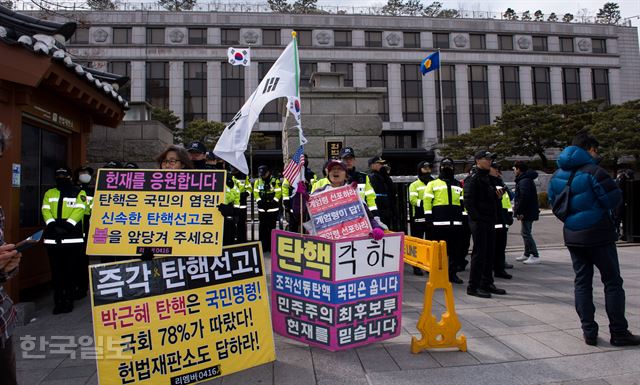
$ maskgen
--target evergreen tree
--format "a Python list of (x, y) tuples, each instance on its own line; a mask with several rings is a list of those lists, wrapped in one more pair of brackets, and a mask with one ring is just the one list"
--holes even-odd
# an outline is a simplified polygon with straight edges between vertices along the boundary
[(510, 20), (518, 20), (518, 17), (516, 13), (512, 8), (508, 8), (503, 14), (503, 19)]
[(289, 13), (293, 10), (290, 4), (288, 4), (286, 0), (267, 0), (267, 3), (272, 11), (274, 12), (283, 13)]
[(563, 16), (562, 21), (565, 22), (571, 22), (574, 18), (574, 17), (571, 13), (567, 13)]
[(427, 17), (438, 17), (442, 9), (442, 3), (435, 1), (425, 8), (423, 12), (423, 15)]
[(544, 15), (541, 10), (537, 10), (534, 14), (535, 21), (543, 21), (544, 19)]
[(618, 3), (608, 2), (597, 12), (596, 19), (598, 23), (607, 24), (617, 24), (621, 17)]
[(93, 10), (101, 11), (108, 10), (115, 10), (116, 8), (114, 3), (110, 0), (87, 0), (87, 5)]
[(557, 17), (556, 13), (552, 12), (549, 16), (547, 20), (547, 21), (552, 22), (556, 22), (558, 21), (558, 17)]
[(158, 0), (158, 5), (170, 11), (176, 11), (191, 10), (196, 4), (198, 0)]

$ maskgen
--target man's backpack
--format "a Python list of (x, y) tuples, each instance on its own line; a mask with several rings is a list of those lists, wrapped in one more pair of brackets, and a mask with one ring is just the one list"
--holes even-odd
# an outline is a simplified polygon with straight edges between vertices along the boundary
[(577, 168), (571, 174), (566, 184), (563, 189), (555, 198), (554, 202), (552, 202), (552, 212), (557, 218), (563, 222), (565, 222), (569, 215), (570, 211), (571, 184), (577, 171)]

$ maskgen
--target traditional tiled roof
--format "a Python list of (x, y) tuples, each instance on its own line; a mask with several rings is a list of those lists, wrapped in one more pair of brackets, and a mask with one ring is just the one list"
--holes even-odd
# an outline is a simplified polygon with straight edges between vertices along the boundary
[(62, 24), (43, 20), (14, 12), (0, 5), (0, 41), (10, 45), (21, 45), (35, 54), (46, 55), (66, 66), (69, 70), (74, 72), (79, 77), (88, 82), (112, 98), (125, 108), (128, 108), (128, 102), (116, 91), (129, 81), (128, 77), (95, 70), (76, 63), (67, 51), (64, 42), (72, 36), (76, 29), (76, 23), (70, 22)]

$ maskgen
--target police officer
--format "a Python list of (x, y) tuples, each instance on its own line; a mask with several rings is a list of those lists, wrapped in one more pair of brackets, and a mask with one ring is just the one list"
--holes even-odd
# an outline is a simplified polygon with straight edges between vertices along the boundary
[(261, 165), (258, 169), (259, 178), (254, 183), (254, 198), (258, 207), (259, 225), (259, 236), (264, 252), (271, 252), (271, 231), (276, 228), (276, 224), (278, 217), (279, 208), (282, 192), (278, 179), (272, 176), (271, 171), (267, 165)]
[(207, 164), (207, 150), (205, 145), (201, 142), (197, 141), (193, 141), (188, 145), (187, 151), (195, 169), (213, 169), (213, 167)]
[(507, 242), (507, 237), (508, 229), (513, 223), (513, 212), (508, 187), (503, 183), (500, 167), (495, 161), (491, 163), (490, 177), (494, 180), (498, 194), (501, 195), (500, 203), (497, 207), (495, 230), (495, 251), (493, 265), (494, 277), (506, 279), (511, 279), (512, 275), (507, 273), (505, 269), (506, 256), (505, 253)]
[(389, 168), (386, 161), (380, 156), (374, 156), (367, 161), (370, 168), (370, 172), (368, 176), (375, 193), (375, 200), (379, 218), (385, 225), (393, 227), (394, 219), (394, 206), (396, 201), (395, 196), (393, 182), (389, 175)]
[[(54, 305), (53, 314), (66, 313), (73, 311), (74, 288), (78, 286), (79, 278), (76, 274), (76, 265), (81, 264), (82, 249), (84, 245), (82, 225), (87, 203), (86, 194), (72, 183), (71, 170), (66, 167), (60, 167), (55, 172), (56, 187), (48, 190), (44, 195), (42, 207), (42, 213), (46, 226), (43, 236), (43, 242), (49, 254), (54, 292)], [(89, 274), (86, 270), (82, 274)]]
[[(355, 153), (352, 147), (345, 147), (340, 152), (340, 157), (347, 167), (347, 183), (357, 182), (357, 190), (361, 198), (374, 217), (379, 217), (379, 215), (375, 200), (376, 196), (375, 195), (376, 193), (371, 185), (370, 179), (368, 175), (362, 172), (357, 171), (355, 165)], [(379, 224), (381, 221), (376, 219)]]
[(236, 207), (240, 204), (240, 193), (235, 184), (232, 175), (229, 173), (226, 178), (225, 187), (225, 199), (224, 204), (218, 205), (218, 209), (224, 218), (223, 239), (223, 246), (231, 245), (237, 243), (237, 211)]
[(438, 178), (428, 183), (426, 189), (424, 196), (424, 210), (428, 225), (433, 228), (433, 240), (441, 240), (446, 242), (449, 261), (449, 281), (458, 284), (464, 283), (457, 275), (457, 267), (460, 259), (463, 255), (460, 249), (460, 237), (463, 231), (462, 215), (463, 211), (462, 202), (463, 190), (460, 184), (454, 177), (454, 163), (452, 159), (448, 158), (444, 158), (440, 164), (440, 173)]
[(235, 205), (237, 222), (236, 237), (238, 243), (243, 243), (247, 241), (247, 205), (248, 197), (252, 189), (251, 183), (249, 177), (241, 172), (236, 168), (231, 166), (230, 172), (232, 176), (232, 180), (235, 188), (238, 194), (237, 204)]
[[(431, 174), (432, 170), (432, 166), (430, 162), (426, 161), (422, 161), (417, 166), (417, 173), (418, 179), (410, 184), (409, 189), (409, 201), (411, 206), (410, 210), (411, 232), (411, 236), (423, 239), (431, 239), (426, 237), (427, 228), (426, 221), (424, 214), (424, 201), (427, 184), (434, 179)], [(413, 270), (415, 275), (423, 275), (422, 270), (414, 266)]]

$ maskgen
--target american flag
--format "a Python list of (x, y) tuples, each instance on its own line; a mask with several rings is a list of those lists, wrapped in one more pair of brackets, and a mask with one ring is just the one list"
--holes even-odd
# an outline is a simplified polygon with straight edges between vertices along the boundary
[(304, 149), (301, 145), (294, 154), (292, 158), (287, 165), (283, 172), (283, 175), (287, 180), (291, 186), (295, 186), (300, 179), (301, 173), (301, 169), (304, 164)]

